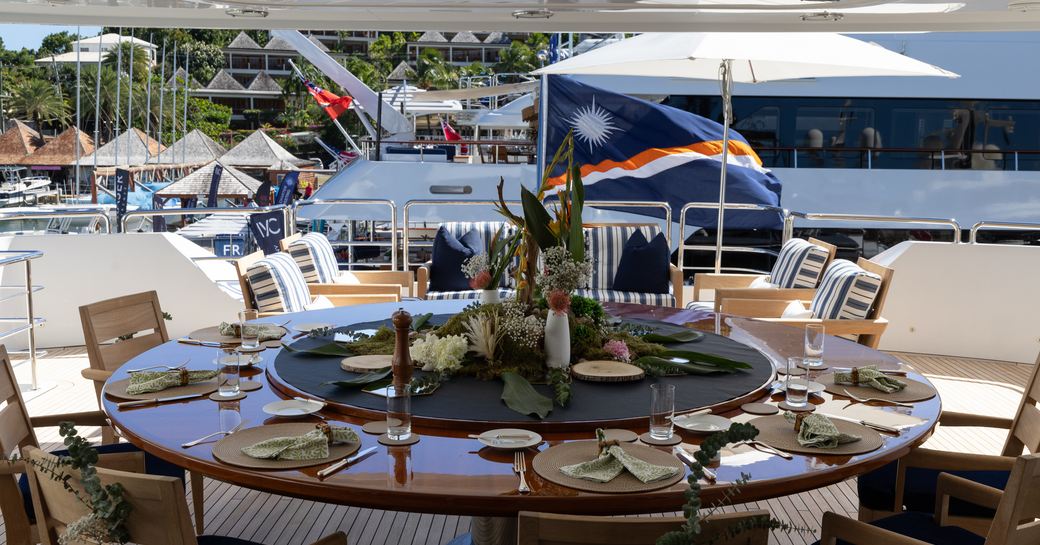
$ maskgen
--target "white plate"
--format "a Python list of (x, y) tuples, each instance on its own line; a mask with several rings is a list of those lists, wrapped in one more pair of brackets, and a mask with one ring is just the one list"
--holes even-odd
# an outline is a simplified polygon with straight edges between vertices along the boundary
[(729, 419), (721, 416), (710, 414), (700, 414), (698, 415), (682, 415), (673, 417), (672, 422), (677, 426), (689, 431), (704, 433), (710, 433), (727, 430), (733, 422)]
[(321, 410), (325, 405), (322, 401), (291, 399), (272, 402), (263, 406), (262, 410), (266, 413), (274, 416), (285, 417), (305, 416)]
[[(824, 391), (826, 387), (824, 384), (813, 381), (808, 382), (808, 392), (811, 394), (818, 394)], [(783, 380), (779, 380), (774, 387), (774, 389), (779, 392), (783, 392), (786, 391), (786, 382)]]
[[(477, 439), (480, 443), (492, 448), (503, 449), (522, 449), (537, 445), (542, 442), (542, 437), (537, 433), (528, 430), (504, 428), (486, 431), (480, 435)], [(527, 439), (509, 437), (498, 438), (501, 436), (520, 436), (522, 435), (528, 437)]]
[(327, 323), (305, 323), (301, 324), (295, 324), (291, 325), (291, 329), (295, 330), (302, 333), (307, 333), (315, 329), (328, 328), (332, 328), (334, 325)]

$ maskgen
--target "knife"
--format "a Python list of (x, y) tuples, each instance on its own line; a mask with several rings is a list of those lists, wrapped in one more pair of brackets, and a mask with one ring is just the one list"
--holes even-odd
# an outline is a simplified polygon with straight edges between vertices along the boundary
[(177, 341), (184, 344), (201, 346), (208, 347), (214, 347), (221, 348), (227, 346), (231, 346), (226, 343), (217, 342), (209, 341), (202, 341), (194, 339), (186, 338), (182, 338)]
[[(692, 469), (696, 461), (690, 453), (684, 449), (679, 447), (673, 447), (673, 454)], [(717, 481), (717, 475), (709, 468), (702, 466), (701, 468), (704, 474), (705, 479), (713, 483)]]
[(316, 475), (320, 478), (324, 478), (338, 471), (347, 465), (360, 460), (375, 452), (378, 448), (374, 446), (348, 456), (334, 463), (319, 471)]
[(157, 404), (167, 402), (192, 399), (208, 395), (210, 393), (199, 393), (195, 394), (190, 394), (143, 400), (139, 400), (117, 403), (117, 408), (122, 409)]
[(875, 430), (896, 435), (900, 435), (901, 431), (897, 428), (871, 422), (864, 420), (848, 417), (829, 414), (824, 414), (822, 415), (831, 418), (856, 423)]

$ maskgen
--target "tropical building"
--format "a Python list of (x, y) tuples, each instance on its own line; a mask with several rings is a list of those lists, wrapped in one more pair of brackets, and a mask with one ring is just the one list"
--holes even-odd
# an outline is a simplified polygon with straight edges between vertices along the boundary
[(96, 63), (106, 54), (115, 48), (121, 43), (131, 43), (145, 51), (151, 64), (156, 64), (158, 47), (151, 43), (136, 37), (122, 36), (116, 33), (108, 33), (103, 35), (72, 41), (70, 52), (40, 58), (34, 62), (39, 65), (62, 64), (89, 63)]
[(435, 31), (429, 31), (422, 34), (416, 41), (408, 43), (408, 62), (414, 66), (423, 50), (431, 49), (439, 51), (446, 60), (456, 65), (466, 65), (475, 62), (490, 64), (498, 62), (500, 51), (510, 45), (514, 39), (524, 40), (527, 35), (509, 34), (500, 32), (482, 33), (475, 33), (467, 31), (455, 33), (449, 38), (443, 33)]

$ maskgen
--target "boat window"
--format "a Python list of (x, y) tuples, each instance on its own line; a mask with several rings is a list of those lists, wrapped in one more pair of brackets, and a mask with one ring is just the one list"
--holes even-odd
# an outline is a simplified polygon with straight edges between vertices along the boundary
[(465, 194), (467, 195), (472, 193), (472, 186), (466, 185), (430, 185), (430, 192), (433, 194), (437, 194), (442, 195), (446, 194), (450, 195), (455, 194)]

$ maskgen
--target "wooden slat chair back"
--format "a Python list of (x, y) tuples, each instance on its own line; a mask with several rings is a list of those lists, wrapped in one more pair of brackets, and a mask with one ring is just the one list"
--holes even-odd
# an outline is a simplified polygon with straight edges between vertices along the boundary
[(857, 261), (857, 265), (866, 271), (876, 274), (881, 278), (880, 286), (878, 292), (875, 297), (873, 305), (867, 315), (867, 319), (874, 319), (881, 318), (883, 309), (891, 283), (892, 278), (895, 270), (873, 262), (860, 256)]
[[(693, 302), (703, 302), (703, 291), (721, 289), (750, 289), (751, 283), (757, 279), (768, 275), (761, 274), (715, 273), (699, 273), (694, 276), (693, 293)], [(828, 253), (822, 266), (820, 276), (817, 280), (817, 285), (822, 277), (822, 271), (825, 271), (836, 256), (837, 246), (815, 238), (807, 238), (808, 242), (826, 249)], [(795, 297), (786, 297), (790, 299), (806, 296), (811, 297), (811, 293), (816, 289), (815, 285), (813, 288), (781, 288), (774, 290), (756, 290), (776, 292), (778, 297), (782, 297), (789, 293)], [(714, 299), (718, 299), (716, 292)]]
[(237, 275), (244, 302), (245, 310), (256, 310), (255, 297), (248, 280), (248, 268), (265, 257), (263, 251), (258, 251), (242, 257), (235, 262)]
[[(363, 286), (364, 291), (369, 291), (373, 294), (381, 294), (380, 287), (393, 284), (400, 286), (402, 296), (411, 297), (414, 291), (414, 281), (413, 274), (408, 271), (378, 270), (367, 270), (363, 271), (340, 271), (340, 276), (349, 278), (352, 282), (338, 285), (350, 285)], [(302, 237), (303, 233), (298, 232), (290, 236), (284, 238), (279, 241), (279, 250), (290, 254), (290, 245)]]
[[(526, 512), (520, 512), (518, 516), (517, 545), (653, 545), (663, 534), (680, 529), (685, 520), (681, 517), (611, 517), (579, 516)], [(730, 526), (760, 517), (769, 517), (769, 511), (757, 510), (748, 512), (719, 514), (702, 521), (702, 539), (690, 544), (711, 543), (715, 545), (767, 545), (769, 532), (767, 528), (752, 528), (731, 537), (725, 532)]]
[[(0, 397), (4, 402), (4, 407), (0, 411), (0, 455), (6, 458), (26, 447), (39, 447), (29, 416), (25, 407), (9, 356), (4, 346), (0, 344)], [(2, 513), (6, 532), (7, 543), (11, 545), (33, 543), (34, 529), (30, 522), (26, 513), (21, 492), (18, 485), (18, 475), (24, 472), (24, 464), (18, 462), (3, 465), (0, 469), (0, 513)]]
[(1040, 454), (1023, 455), (1017, 459), (1011, 473), (1007, 487), (1001, 497), (994, 520), (986, 540), (985, 545), (1035, 545), (1040, 542), (1040, 487)]
[(1040, 401), (1040, 357), (1033, 366), (1032, 373), (1028, 382), (1025, 387), (1022, 399), (1011, 425), (1009, 433), (1002, 451), (1003, 456), (1018, 456), (1023, 454), (1027, 451), (1031, 454), (1040, 453)]

